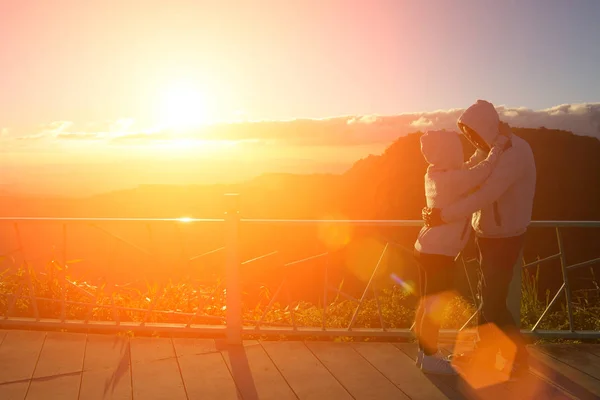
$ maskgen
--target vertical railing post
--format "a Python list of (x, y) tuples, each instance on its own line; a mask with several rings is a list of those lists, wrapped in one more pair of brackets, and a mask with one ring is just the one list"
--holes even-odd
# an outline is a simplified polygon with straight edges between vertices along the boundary
[[(65, 322), (66, 318), (66, 303), (67, 299), (66, 290), (67, 290), (66, 285), (67, 254), (67, 227), (66, 223), (62, 225), (63, 231), (63, 241), (62, 268), (59, 280), (61, 288), (61, 297), (62, 295), (61, 304), (61, 322)], [(54, 265), (52, 268), (54, 269)]]
[(565, 294), (569, 325), (570, 332), (574, 332), (574, 323), (573, 318), (572, 303), (571, 290), (569, 281), (567, 268), (565, 251), (562, 236), (559, 227), (555, 227), (556, 233), (558, 246), (560, 257), (560, 261), (563, 280), (565, 287)]
[(226, 295), (226, 330), (227, 342), (230, 344), (242, 344), (242, 313), (241, 294), (239, 276), (240, 259), (238, 254), (239, 224), (240, 219), (239, 212), (239, 195), (235, 194), (226, 194), (225, 231), (226, 260), (225, 271)]
[(509, 288), (508, 296), (507, 301), (507, 306), (518, 328), (522, 327), (521, 326), (521, 308), (522, 286), (522, 280), (523, 260), (522, 258), (523, 250), (519, 256), (513, 269), (513, 276)]

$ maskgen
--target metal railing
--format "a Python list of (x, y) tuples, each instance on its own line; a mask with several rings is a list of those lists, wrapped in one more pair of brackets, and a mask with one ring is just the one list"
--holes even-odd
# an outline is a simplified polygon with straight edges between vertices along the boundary
[[(240, 273), (240, 267), (262, 260), (267, 260), (278, 253), (277, 249), (241, 262), (239, 250), (241, 227), (258, 225), (296, 227), (300, 226), (339, 225), (352, 227), (401, 228), (422, 226), (422, 221), (386, 220), (305, 220), (283, 219), (244, 219), (239, 216), (236, 196), (229, 196), (227, 211), (223, 219), (171, 218), (28, 218), (0, 217), (0, 224), (12, 224), (18, 247), (0, 256), (6, 260), (20, 252), (23, 258), (21, 268), (15, 267), (2, 272), (0, 300), (4, 299), (4, 316), (0, 320), (0, 327), (29, 327), (45, 329), (62, 329), (108, 331), (137, 331), (225, 335), (230, 342), (239, 343), (244, 335), (329, 336), (412, 337), (411, 328), (393, 328), (383, 317), (378, 289), (373, 284), (383, 259), (390, 247), (399, 245), (391, 241), (385, 243), (360, 297), (355, 297), (328, 283), (328, 251), (283, 263), (285, 270), (318, 260), (323, 261), (324, 277), (322, 298), (318, 307), (321, 319), (321, 326), (298, 326), (295, 316), (298, 303), (288, 303), (286, 314), (292, 323), (267, 321), (267, 317), (280, 297), (286, 284), (286, 275), (266, 305), (255, 318), (244, 318)], [(152, 237), (151, 223), (188, 224), (215, 224), (224, 227), (224, 245), (193, 256), (186, 256), (184, 262), (188, 264), (215, 254), (225, 253), (224, 291), (222, 281), (216, 282), (205, 295), (206, 299), (224, 298), (224, 304), (218, 312), (211, 316), (204, 312), (201, 298), (195, 310), (162, 309), (158, 307), (165, 293), (165, 282), (160, 283), (153, 293), (153, 298), (145, 297), (145, 307), (119, 304), (118, 291), (129, 285), (109, 282), (101, 289), (97, 287), (92, 290), (66, 276), (67, 261), (68, 225), (81, 224), (94, 226), (114, 241), (126, 244), (139, 253), (152, 257), (155, 253), (125, 239), (98, 225), (98, 223), (118, 222), (147, 225), (150, 238)], [(600, 263), (600, 257), (570, 265), (566, 261), (562, 229), (573, 228), (600, 228), (600, 222), (560, 221), (534, 221), (530, 228), (551, 228), (555, 230), (559, 253), (520, 266), (517, 271), (511, 292), (511, 311), (517, 320), (520, 312), (521, 270), (559, 259), (562, 273), (562, 284), (531, 329), (521, 330), (524, 334), (553, 338), (600, 338), (600, 331), (581, 331), (575, 329), (572, 293), (568, 271)], [(62, 225), (62, 256), (52, 258), (53, 282), (58, 282), (54, 292), (45, 286), (40, 294), (31, 262), (27, 258), (21, 235), (20, 226), (25, 223), (49, 223)], [(339, 297), (349, 300), (355, 305), (347, 327), (328, 327), (330, 299), (329, 295), (332, 291)], [(564, 292), (569, 330), (541, 330), (539, 325)], [(373, 297), (380, 327), (356, 327), (357, 320), (371, 293)], [(462, 332), (475, 332), (467, 328), (477, 315), (476, 310), (460, 329), (442, 331), (442, 335), (454, 336)], [(43, 316), (39, 308), (42, 302), (60, 307), (59, 315)], [(68, 307), (78, 308), (83, 318), (67, 318)], [(122, 321), (122, 313), (136, 313), (144, 315), (136, 320)], [(14, 315), (19, 305), (30, 315)], [(104, 318), (94, 318), (94, 312), (105, 310)], [(165, 269), (161, 262), (154, 259), (156, 270)], [(459, 257), (468, 276), (465, 257)], [(473, 285), (468, 281), (476, 304)], [(76, 293), (78, 297), (68, 297), (67, 293)], [(199, 324), (196, 320), (212, 322)], [(158, 318), (164, 321), (151, 321)]]

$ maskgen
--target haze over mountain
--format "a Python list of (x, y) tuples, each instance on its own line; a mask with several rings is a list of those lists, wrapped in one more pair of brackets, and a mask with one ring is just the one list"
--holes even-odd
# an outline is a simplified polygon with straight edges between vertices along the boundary
[[(394, 140), (416, 130), (437, 129), (456, 129), (456, 120), (464, 109), (452, 109), (426, 112), (381, 116), (372, 115), (281, 121), (240, 122), (205, 126), (198, 129), (146, 131), (133, 120), (107, 122), (100, 124), (79, 125), (71, 121), (57, 121), (32, 130), (10, 130), (5, 128), (0, 139), (0, 186), (11, 192), (81, 197), (113, 190), (132, 188), (140, 184), (176, 184), (180, 185), (226, 183), (240, 183), (265, 173), (343, 173), (358, 159), (370, 154), (379, 154)], [(600, 103), (568, 104), (541, 110), (498, 106), (498, 111), (502, 119), (514, 126), (566, 130), (578, 135), (600, 138)]]
[[(85, 198), (69, 200), (61, 196), (31, 196), (19, 201), (10, 201), (11, 195), (4, 194), (2, 208), (4, 215), (109, 216), (169, 217), (188, 216), (202, 217), (222, 215), (222, 194), (232, 191), (241, 193), (243, 200), (243, 213), (249, 217), (320, 218), (329, 213), (341, 214), (354, 218), (382, 218), (417, 219), (424, 200), (423, 180), (426, 164), (420, 152), (418, 132), (399, 138), (379, 155), (370, 155), (357, 161), (342, 174), (306, 174), (270, 173), (238, 183), (224, 183), (208, 185), (185, 185), (180, 181), (173, 184), (144, 184), (131, 189), (112, 191)], [(534, 219), (600, 219), (600, 188), (595, 182), (600, 182), (600, 140), (593, 137), (576, 135), (561, 130), (514, 128), (515, 132), (531, 143), (537, 163), (538, 179)], [(465, 143), (467, 154), (470, 146)], [(71, 204), (63, 207), (58, 204)]]

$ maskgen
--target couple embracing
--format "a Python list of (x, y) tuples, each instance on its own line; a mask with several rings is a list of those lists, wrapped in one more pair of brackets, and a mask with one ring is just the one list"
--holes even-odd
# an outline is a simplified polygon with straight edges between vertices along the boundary
[[(507, 124), (501, 122), (494, 105), (479, 99), (458, 118), (460, 132), (478, 149), (465, 164), (459, 133), (449, 131), (430, 131), (421, 136), (421, 150), (429, 165), (425, 178), (426, 206), (423, 210), (424, 225), (415, 244), (415, 254), (419, 267), (421, 301), (416, 314), (415, 331), (419, 344), (418, 366), (426, 373), (453, 375), (461, 365), (477, 364), (477, 368), (495, 368), (497, 352), (508, 361), (508, 374), (514, 378), (528, 370), (528, 354), (519, 330), (506, 304), (514, 268), (521, 254), (525, 233), (530, 222), (536, 181), (535, 163), (530, 146), (521, 138), (513, 134)], [(452, 291), (457, 270), (455, 261), (469, 239), (471, 226), (475, 232), (481, 270), (481, 278), (479, 284), (482, 303), (478, 321), (479, 342), (472, 353), (444, 357), (437, 347), (440, 324), (439, 314), (447, 303), (447, 294)]]

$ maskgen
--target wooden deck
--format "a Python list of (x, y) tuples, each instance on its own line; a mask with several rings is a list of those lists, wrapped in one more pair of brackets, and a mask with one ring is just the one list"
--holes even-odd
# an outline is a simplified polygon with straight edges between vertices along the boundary
[(122, 336), (30, 331), (0, 331), (0, 399), (45, 399), (140, 399), (144, 400), (165, 399), (338, 399), (565, 399), (573, 398), (588, 399), (600, 398), (600, 345), (549, 345), (530, 347), (533, 360), (532, 370), (528, 377), (518, 382), (506, 382), (502, 375), (473, 379), (466, 375), (459, 378), (426, 376), (413, 366), (417, 348), (413, 344), (308, 342), (288, 341), (246, 341), (243, 346), (232, 347), (211, 339), (129, 338)]

